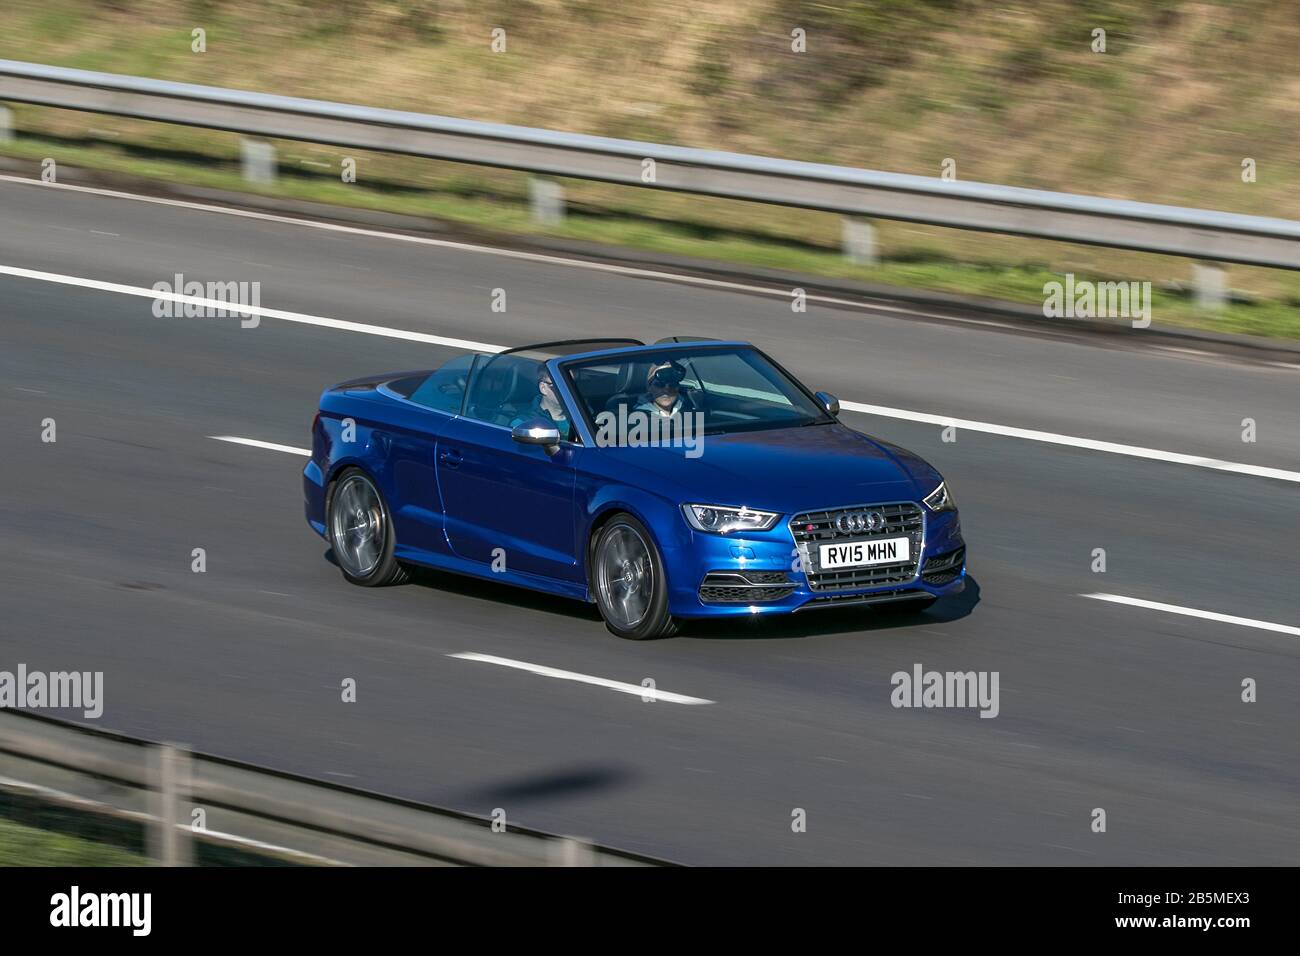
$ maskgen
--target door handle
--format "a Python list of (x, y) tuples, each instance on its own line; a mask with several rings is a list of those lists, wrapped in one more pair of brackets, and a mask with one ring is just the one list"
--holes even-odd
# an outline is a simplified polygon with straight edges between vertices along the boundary
[(463, 461), (463, 454), (458, 450), (452, 449), (439, 452), (439, 462), (446, 465), (450, 468), (457, 468)]

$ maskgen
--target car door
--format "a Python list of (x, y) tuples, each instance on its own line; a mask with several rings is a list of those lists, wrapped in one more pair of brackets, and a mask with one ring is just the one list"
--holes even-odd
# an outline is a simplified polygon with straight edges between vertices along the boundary
[(470, 354), (454, 358), (422, 379), (392, 382), (389, 389), (402, 400), (383, 439), (388, 444), (387, 456), (396, 493), (390, 503), (397, 535), (399, 557), (421, 558), (420, 552), (447, 554), (449, 549), (445, 532), (444, 511), (436, 475), (436, 439), (455, 419), (462, 407), (467, 378), (475, 356)]
[(566, 581), (580, 581), (581, 571), (575, 552), (575, 446), (566, 440), (553, 455), (540, 446), (515, 443), (510, 423), (526, 416), (537, 393), (537, 361), (506, 355), (480, 359), (472, 375), (464, 413), (443, 429), (437, 443), (437, 477), (442, 496), (448, 541), (458, 556), (511, 572), (523, 572)]

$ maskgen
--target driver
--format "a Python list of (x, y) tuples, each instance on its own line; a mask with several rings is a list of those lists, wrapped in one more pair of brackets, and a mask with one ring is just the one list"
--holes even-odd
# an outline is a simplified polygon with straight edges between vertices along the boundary
[(679, 388), (686, 375), (684, 367), (678, 363), (669, 361), (652, 366), (647, 375), (646, 393), (642, 397), (634, 410), (670, 420), (682, 412), (690, 410), (689, 401)]

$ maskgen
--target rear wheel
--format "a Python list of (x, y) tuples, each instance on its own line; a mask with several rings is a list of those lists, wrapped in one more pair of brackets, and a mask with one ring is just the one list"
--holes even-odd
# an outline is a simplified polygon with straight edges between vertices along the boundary
[(351, 468), (344, 471), (332, 486), (327, 506), (327, 528), (335, 559), (347, 581), (362, 586), (375, 587), (402, 583), (407, 580), (407, 572), (394, 558), (395, 540), (389, 511), (378, 488), (368, 475), (359, 469)]
[(650, 534), (643, 524), (631, 515), (619, 514), (601, 528), (593, 543), (591, 557), (591, 580), (596, 602), (608, 629), (617, 636), (627, 639), (639, 640), (670, 636), (676, 632), (677, 624), (668, 611), (667, 583), (662, 560)]

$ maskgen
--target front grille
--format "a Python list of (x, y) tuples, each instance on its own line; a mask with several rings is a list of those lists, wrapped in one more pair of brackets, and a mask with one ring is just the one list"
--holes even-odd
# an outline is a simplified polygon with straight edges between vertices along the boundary
[(927, 559), (922, 572), (922, 577), (925, 583), (935, 586), (945, 585), (956, 579), (960, 574), (964, 563), (965, 555), (965, 547)]
[(788, 573), (779, 571), (716, 571), (707, 573), (699, 589), (700, 600), (705, 603), (723, 603), (756, 604), (782, 600), (795, 592), (795, 586)]
[[(906, 584), (915, 580), (924, 539), (925, 519), (923, 509), (915, 503), (904, 502), (879, 505), (862, 505), (801, 513), (791, 519), (789, 524), (811, 591), (821, 592)], [(820, 545), (834, 542), (867, 541), (904, 535), (910, 539), (910, 559), (905, 562), (823, 571), (819, 566)], [(834, 525), (838, 516), (868, 512), (879, 512), (885, 521), (879, 530), (867, 533), (839, 532)]]

